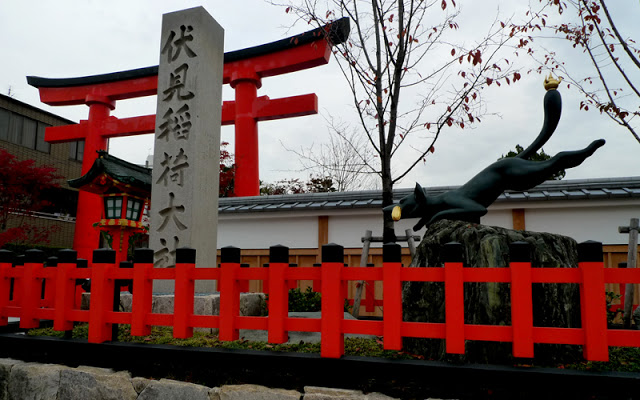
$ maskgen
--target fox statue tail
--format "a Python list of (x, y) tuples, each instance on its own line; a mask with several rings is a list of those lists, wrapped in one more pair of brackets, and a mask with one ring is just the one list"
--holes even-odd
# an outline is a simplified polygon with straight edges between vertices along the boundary
[(531, 145), (529, 145), (526, 149), (516, 156), (517, 158), (527, 159), (533, 155), (547, 142), (554, 132), (558, 124), (561, 115), (562, 101), (560, 93), (558, 90), (553, 89), (547, 91), (544, 98), (544, 121), (542, 129), (538, 136)]

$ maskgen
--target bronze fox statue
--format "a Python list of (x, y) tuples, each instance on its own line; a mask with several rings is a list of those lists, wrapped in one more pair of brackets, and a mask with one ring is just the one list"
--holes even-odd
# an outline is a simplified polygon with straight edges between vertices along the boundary
[[(478, 223), (481, 216), (487, 214), (487, 208), (506, 190), (527, 190), (545, 181), (549, 176), (562, 170), (575, 167), (579, 165), (605, 143), (604, 139), (595, 140), (588, 146), (581, 150), (561, 152), (546, 161), (532, 161), (527, 159), (539, 150), (548, 140), (556, 129), (561, 113), (561, 95), (555, 88), (559, 82), (554, 80), (556, 86), (546, 92), (544, 100), (544, 122), (541, 132), (531, 145), (515, 157), (500, 159), (484, 169), (461, 187), (435, 196), (427, 196), (425, 190), (417, 183), (413, 193), (401, 199), (399, 204), (387, 206), (382, 211), (391, 213), (395, 222), (403, 218), (421, 218), (414, 227), (414, 232), (441, 219), (461, 220)], [(549, 81), (545, 80), (545, 88)]]

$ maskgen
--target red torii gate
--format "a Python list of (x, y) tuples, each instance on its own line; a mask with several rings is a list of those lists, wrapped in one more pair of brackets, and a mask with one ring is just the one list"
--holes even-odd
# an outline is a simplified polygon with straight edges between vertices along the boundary
[[(235, 195), (240, 197), (259, 195), (258, 121), (270, 120), (315, 114), (318, 110), (316, 94), (310, 94), (274, 99), (265, 96), (257, 97), (257, 89), (261, 87), (262, 78), (284, 74), (326, 64), (330, 58), (333, 44), (344, 42), (349, 32), (349, 19), (343, 18), (321, 28), (274, 42), (224, 54), (223, 84), (229, 84), (235, 91), (235, 101), (224, 101), (222, 108), (222, 125), (235, 124)], [(79, 124), (46, 128), (45, 140), (50, 143), (60, 143), (81, 140), (85, 140), (82, 168), (82, 175), (86, 174), (97, 157), (97, 150), (107, 150), (107, 140), (111, 138), (154, 133), (156, 115), (150, 115), (119, 119), (110, 115), (118, 100), (157, 95), (158, 67), (151, 67), (87, 77), (54, 79), (29, 76), (26, 81), (39, 90), (41, 101), (52, 106), (58, 106), (86, 104), (89, 108), (88, 120), (82, 120)], [(102, 204), (99, 195), (80, 191), (79, 196), (74, 244), (79, 256), (88, 259), (98, 243), (99, 234), (91, 225), (101, 219)]]

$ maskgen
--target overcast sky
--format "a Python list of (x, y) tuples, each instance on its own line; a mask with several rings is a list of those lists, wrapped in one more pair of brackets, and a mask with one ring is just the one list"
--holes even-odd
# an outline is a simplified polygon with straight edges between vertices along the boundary
[[(225, 30), (225, 52), (267, 43), (310, 29), (300, 24), (288, 30), (294, 19), (281, 9), (259, 0), (160, 1), (84, 0), (35, 1), (31, 0), (0, 1), (0, 25), (2, 60), (0, 78), (0, 93), (10, 93), (16, 99), (75, 121), (88, 118), (87, 106), (50, 107), (40, 102), (37, 90), (26, 83), (26, 76), (31, 75), (52, 78), (75, 77), (106, 73), (158, 65), (162, 14), (199, 5), (203, 5)], [(542, 124), (543, 81), (539, 75), (524, 75), (522, 81), (512, 87), (486, 90), (488, 111), (500, 115), (486, 118), (473, 129), (451, 129), (443, 134), (436, 145), (436, 152), (401, 182), (397, 187), (411, 187), (417, 181), (426, 186), (459, 185), (518, 144), (526, 146), (535, 138)], [(324, 118), (330, 115), (348, 121), (354, 119), (351, 97), (333, 58), (328, 65), (279, 77), (264, 79), (258, 94), (273, 98), (313, 93), (319, 96), (320, 115), (259, 123), (261, 180), (272, 181), (292, 176), (304, 177), (303, 173), (294, 172), (299, 166), (295, 155), (285, 151), (281, 143), (293, 148), (322, 142), (327, 130)], [(578, 111), (581, 96), (575, 91), (561, 88), (563, 99), (563, 115), (555, 135), (544, 148), (548, 154), (584, 147), (597, 138), (606, 138), (607, 144), (581, 166), (567, 172), (567, 179), (607, 178), (640, 175), (640, 146), (627, 131), (600, 115)], [(139, 137), (113, 140), (110, 145), (111, 154), (141, 164), (153, 150), (152, 134)], [(640, 6), (638, 1), (610, 1), (624, 35), (640, 39)], [(112, 115), (119, 117), (154, 114), (156, 96), (137, 100), (119, 101)], [(484, 19), (476, 16), (488, 8), (485, 1), (466, 2), (469, 25), (480, 25)], [(233, 127), (222, 127), (222, 139), (233, 143)], [(224, 100), (232, 100), (232, 92), (228, 88), (223, 92)], [(401, 164), (405, 158), (402, 154), (396, 161)], [(640, 81), (637, 73), (634, 81)]]

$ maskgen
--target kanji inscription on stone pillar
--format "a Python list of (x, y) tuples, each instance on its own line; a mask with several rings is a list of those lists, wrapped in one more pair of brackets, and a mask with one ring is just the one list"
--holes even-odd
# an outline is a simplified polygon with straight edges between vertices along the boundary
[[(158, 83), (151, 209), (150, 246), (155, 252), (154, 266), (161, 268), (173, 267), (175, 263), (176, 248), (188, 246), (197, 249), (196, 266), (201, 267), (214, 267), (216, 262), (219, 171), (220, 132), (221, 120), (224, 30), (201, 6), (163, 15)], [(154, 284), (154, 292), (173, 292), (173, 286), (166, 282), (157, 280)], [(200, 281), (195, 288), (200, 292), (210, 292), (215, 289), (210, 281)]]

